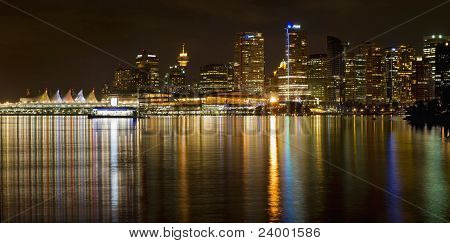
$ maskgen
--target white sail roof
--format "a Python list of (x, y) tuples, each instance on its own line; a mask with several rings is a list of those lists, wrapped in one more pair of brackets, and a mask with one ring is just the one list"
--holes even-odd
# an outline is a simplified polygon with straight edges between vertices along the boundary
[(83, 90), (80, 90), (75, 99), (75, 102), (82, 103), (86, 102), (86, 98), (85, 100), (83, 93)]
[(71, 92), (72, 94), (72, 90), (70, 88), (66, 94), (65, 94), (63, 98), (63, 102), (68, 103), (72, 103), (74, 102)]
[(90, 103), (98, 103), (98, 101), (95, 94), (95, 90), (93, 89), (88, 95), (86, 99), (87, 102)]
[(60, 95), (60, 91), (58, 89), (55, 94), (52, 96), (51, 101), (51, 102), (56, 103), (62, 103), (63, 101)]

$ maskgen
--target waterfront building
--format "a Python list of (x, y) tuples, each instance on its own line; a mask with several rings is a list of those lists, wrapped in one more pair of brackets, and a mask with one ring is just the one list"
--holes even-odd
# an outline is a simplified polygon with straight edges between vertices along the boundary
[(433, 99), (435, 94), (434, 89), (434, 81), (432, 77), (431, 65), (427, 62), (430, 60), (421, 57), (417, 57), (413, 62), (412, 88), (413, 97), (415, 101), (423, 101)]
[(263, 94), (264, 81), (265, 77), (264, 70), (265, 61), (264, 56), (264, 38), (262, 33), (256, 32), (242, 32), (237, 34), (234, 46), (234, 66), (235, 90), (251, 94)]
[(299, 24), (293, 24), (289, 23), (286, 28), (286, 43), (285, 47), (286, 65), (286, 78), (283, 83), (280, 83), (279, 90), (280, 99), (284, 101), (298, 101), (310, 99), (310, 91), (308, 90), (307, 77), (306, 73), (308, 64), (307, 61), (308, 58), (306, 52), (307, 43), (306, 40), (306, 35), (302, 28)]
[(327, 88), (330, 79), (329, 72), (328, 58), (327, 54), (314, 54), (309, 56), (308, 63), (307, 80), (308, 84), (308, 88), (311, 93), (312, 98), (317, 99), (321, 101), (327, 101)]
[(64, 97), (61, 97), (59, 89), (50, 98), (47, 88), (44, 92), (33, 98), (28, 90), (27, 92), (27, 96), (23, 98), (20, 98), (20, 104), (34, 103), (37, 104), (43, 104), (52, 103), (47, 105), (50, 107), (53, 105), (56, 107), (64, 103), (98, 103), (94, 90), (90, 93), (86, 99), (84, 98), (83, 94), (83, 90), (79, 91), (75, 99), (73, 98), (72, 94), (72, 90), (68, 90)]
[[(432, 34), (434, 35), (424, 36), (423, 41), (423, 57), (427, 62), (431, 69), (431, 77), (434, 82), (435, 90), (435, 96), (439, 97), (441, 93), (443, 84), (444, 84), (443, 76), (446, 74), (441, 72), (444, 70), (437, 70), (436, 48), (440, 44), (444, 44), (450, 41), (450, 36), (443, 35), (439, 34)], [(442, 59), (439, 60), (442, 61)]]
[(226, 64), (208, 64), (210, 65), (205, 65), (200, 68), (200, 79), (198, 88), (200, 93), (204, 94), (213, 93), (218, 93), (231, 92), (233, 87), (230, 84), (230, 76), (233, 76), (232, 70), (230, 66)]
[(331, 102), (344, 102), (344, 88), (345, 64), (345, 54), (349, 44), (348, 42), (343, 42), (339, 39), (335, 37), (331, 36), (327, 36), (328, 75), (331, 78), (327, 85), (327, 100)]

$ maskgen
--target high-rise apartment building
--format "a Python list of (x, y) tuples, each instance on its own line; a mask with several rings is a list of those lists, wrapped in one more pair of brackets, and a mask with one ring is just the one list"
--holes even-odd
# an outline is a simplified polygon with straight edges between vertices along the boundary
[(397, 48), (398, 60), (398, 67), (396, 83), (394, 83), (394, 100), (398, 101), (401, 104), (410, 104), (414, 102), (414, 98), (412, 93), (413, 65), (416, 56), (416, 52), (414, 48), (410, 46), (406, 45), (401, 45)]
[(412, 64), (415, 58), (415, 51), (412, 47), (405, 45), (400, 45), (399, 47), (393, 48), (387, 48), (385, 51), (384, 62), (384, 66), (386, 86), (386, 102), (396, 102), (402, 104), (410, 104), (414, 102), (412, 91), (412, 79), (413, 69)]
[(384, 66), (386, 85), (386, 100), (389, 102), (393, 102), (394, 100), (398, 101), (399, 100), (399, 96), (400, 94), (398, 93), (399, 89), (397, 88), (399, 84), (398, 79), (398, 71), (399, 67), (398, 65), (399, 61), (399, 57), (397, 48), (387, 48), (384, 53), (384, 62), (385, 68)]
[(439, 34), (435, 34), (433, 35), (425, 36), (423, 39), (424, 43), (423, 48), (423, 59), (426, 60), (431, 69), (431, 77), (434, 82), (435, 90), (435, 97), (439, 97), (441, 94), (443, 83), (442, 76), (443, 74), (437, 69), (436, 48), (439, 44), (444, 44), (450, 41), (450, 36), (447, 36)]
[(360, 48), (365, 60), (365, 75), (366, 97), (366, 101), (368, 104), (381, 103), (385, 102), (386, 96), (386, 86), (384, 70), (384, 62), (383, 53), (380, 47), (374, 43), (367, 43), (360, 47)]
[(263, 92), (265, 75), (264, 74), (265, 59), (264, 58), (264, 38), (262, 33), (256, 32), (242, 32), (237, 34), (234, 46), (234, 58), (235, 86), (235, 90), (251, 94), (262, 94)]

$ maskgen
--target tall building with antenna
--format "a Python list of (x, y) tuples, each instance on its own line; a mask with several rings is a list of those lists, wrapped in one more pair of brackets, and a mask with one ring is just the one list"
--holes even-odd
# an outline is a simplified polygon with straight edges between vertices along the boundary
[(307, 43), (306, 40), (306, 36), (300, 25), (289, 23), (286, 28), (286, 46), (285, 50), (286, 60), (286, 77), (281, 85), (280, 83), (279, 92), (280, 98), (285, 101), (301, 101), (310, 96), (310, 93), (308, 89), (307, 78), (308, 58), (306, 52)]
[(187, 68), (189, 61), (188, 53), (185, 48), (185, 43), (183, 43), (181, 52), (179, 54), (177, 59), (178, 65), (174, 65), (169, 67), (169, 72), (165, 75), (164, 80), (164, 91), (174, 92), (179, 93), (184, 93), (189, 91), (192, 87), (188, 80), (187, 73)]
[(182, 50), (179, 54), (178, 61), (179, 66), (184, 69), (186, 69), (188, 65), (189, 61), (188, 53), (186, 52), (185, 47), (185, 43), (183, 43), (182, 46)]

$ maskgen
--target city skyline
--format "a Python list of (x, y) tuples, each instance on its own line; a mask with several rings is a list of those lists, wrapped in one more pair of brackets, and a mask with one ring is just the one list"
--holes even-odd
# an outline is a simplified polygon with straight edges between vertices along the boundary
[[(284, 41), (282, 27), (288, 21), (297, 21), (306, 28), (308, 39), (308, 54), (322, 53), (326, 45), (326, 36), (331, 35), (354, 44), (358, 44), (398, 23), (416, 15), (431, 7), (431, 4), (413, 4), (401, 6), (405, 11), (387, 19), (375, 17), (362, 28), (360, 23), (352, 21), (352, 28), (344, 28), (344, 20), (356, 19), (363, 16), (361, 11), (369, 5), (359, 2), (355, 4), (344, 3), (339, 6), (331, 2), (324, 2), (320, 9), (312, 2), (292, 3), (264, 3), (230, 2), (224, 9), (237, 9), (241, 11), (221, 11), (221, 15), (215, 15), (210, 12), (211, 6), (218, 4), (199, 1), (187, 3), (178, 2), (170, 6), (160, 2), (154, 2), (152, 7), (139, 3), (119, 13), (120, 4), (113, 2), (109, 3), (108, 9), (111, 13), (111, 26), (96, 33), (92, 32), (105, 24), (105, 20), (96, 18), (90, 15), (99, 11), (97, 4), (85, 5), (75, 2), (71, 9), (58, 5), (52, 5), (52, 13), (59, 9), (71, 13), (66, 16), (47, 17), (43, 7), (17, 3), (18, 6), (82, 38), (87, 40), (125, 60), (131, 60), (138, 50), (145, 48), (157, 54), (161, 60), (161, 74), (167, 72), (169, 66), (173, 64), (181, 43), (186, 42), (191, 59), (188, 71), (196, 78), (200, 72), (200, 66), (215, 63), (228, 63), (232, 58), (232, 49), (235, 33), (243, 31), (259, 31), (265, 35), (266, 74), (272, 72), (284, 56), (284, 47), (279, 43)], [(2, 6), (0, 10), (16, 21), (17, 27), (8, 29), (0, 46), (3, 56), (0, 61), (1, 80), (10, 88), (15, 87), (15, 92), (0, 92), (0, 100), (16, 99), (24, 95), (26, 87), (35, 90), (42, 89), (46, 87), (55, 89), (80, 88), (88, 89), (93, 87), (98, 88), (112, 79), (110, 70), (114, 70), (119, 62), (88, 46), (69, 38), (7, 6)], [(412, 44), (416, 49), (421, 48), (422, 36), (434, 33), (449, 33), (447, 23), (432, 21), (445, 13), (446, 6), (376, 40), (382, 46), (390, 46), (402, 43)], [(167, 12), (169, 17), (164, 17), (156, 14), (148, 18), (168, 18), (168, 21), (159, 21), (153, 24), (135, 20), (142, 15), (142, 10), (136, 10), (137, 5), (145, 9), (161, 8), (161, 12)], [(72, 20), (80, 21), (78, 17), (87, 15), (81, 27), (93, 24), (91, 28), (70, 28)], [(334, 10), (329, 13), (336, 17), (336, 21), (323, 23), (320, 17), (330, 10)], [(388, 10), (386, 6), (396, 6), (401, 3), (390, 3), (380, 2), (372, 8)], [(135, 32), (140, 23), (143, 28), (153, 26), (147, 31)], [(123, 15), (128, 11), (134, 11), (136, 15), (131, 15), (123, 21)], [(122, 25), (128, 26), (135, 23), (139, 23), (135, 28), (124, 29)], [(25, 72), (17, 70), (20, 65), (28, 67)], [(256, 16), (248, 18), (243, 9)], [(270, 17), (265, 14), (271, 8), (273, 13)], [(354, 34), (350, 29), (357, 30), (358, 35)], [(166, 26), (175, 27), (164, 30)], [(74, 17), (73, 12), (80, 14)], [(30, 30), (31, 25), (37, 28)], [(25, 30), (25, 35), (19, 35)], [(34, 32), (44, 32), (38, 35)], [(184, 18), (184, 22), (177, 22)]]

